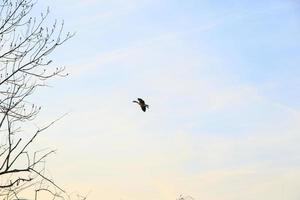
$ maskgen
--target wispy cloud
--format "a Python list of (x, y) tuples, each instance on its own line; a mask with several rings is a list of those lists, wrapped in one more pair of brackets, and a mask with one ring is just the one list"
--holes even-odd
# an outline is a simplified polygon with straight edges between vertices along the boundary
[[(71, 62), (67, 61), (71, 75), (63, 91), (48, 91), (44, 104), (53, 105), (41, 114), (40, 122), (51, 120), (64, 110), (71, 113), (48, 132), (50, 135), (41, 137), (44, 145), (51, 146), (55, 145), (59, 150), (56, 160), (52, 161), (50, 167), (60, 183), (66, 182), (67, 187), (85, 191), (92, 190), (91, 198), (130, 199), (174, 199), (182, 193), (189, 194), (199, 199), (216, 200), (250, 199), (263, 200), (267, 199), (278, 200), (286, 199), (295, 200), (299, 197), (298, 187), (300, 183), (299, 156), (299, 110), (282, 102), (266, 93), (265, 81), (255, 82), (254, 75), (264, 75), (273, 72), (274, 66), (262, 67), (261, 60), (273, 60), (281, 57), (280, 51), (268, 53), (264, 46), (259, 46), (267, 38), (245, 34), (243, 27), (250, 25), (257, 33), (265, 34), (262, 29), (261, 21), (278, 24), (277, 19), (273, 19), (269, 12), (277, 14), (281, 12), (277, 2), (269, 9), (259, 1), (247, 8), (242, 2), (237, 4), (233, 13), (222, 2), (207, 5), (201, 1), (194, 11), (189, 5), (187, 10), (181, 10), (182, 3), (174, 2), (165, 2), (163, 11), (169, 8), (175, 16), (185, 14), (184, 18), (191, 26), (177, 26), (171, 30), (159, 28), (141, 38), (134, 38), (135, 29), (126, 37), (122, 31), (117, 36), (124, 38), (126, 42), (101, 48), (105, 41), (86, 37), (98, 35), (103, 25), (129, 15), (152, 3), (148, 1), (91, 1), (75, 1), (76, 6), (94, 9), (89, 16), (78, 15), (73, 23), (88, 29), (92, 33), (77, 40), (80, 44), (67, 53), (58, 55), (64, 58), (73, 53)], [(149, 112), (143, 113), (131, 101), (137, 97), (144, 97), (150, 105)], [(222, 14), (210, 18), (201, 14), (201, 9), (208, 9), (209, 13), (219, 10)], [(115, 29), (108, 25), (107, 34), (112, 34), (133, 22), (124, 20), (128, 23)], [(149, 14), (161, 16), (160, 20), (165, 20), (163, 12), (153, 9)], [(150, 27), (157, 27), (152, 24), (158, 21), (146, 21)], [(262, 55), (249, 57), (253, 55), (259, 49)], [(116, 36), (105, 38), (113, 43)], [(194, 23), (203, 18), (206, 24)], [(137, 16), (143, 17), (144, 13), (140, 12)], [(275, 95), (283, 95), (279, 90)], [(283, 37), (283, 32), (276, 33)], [(248, 63), (253, 58), (256, 62)], [(297, 92), (297, 85), (292, 86)]]

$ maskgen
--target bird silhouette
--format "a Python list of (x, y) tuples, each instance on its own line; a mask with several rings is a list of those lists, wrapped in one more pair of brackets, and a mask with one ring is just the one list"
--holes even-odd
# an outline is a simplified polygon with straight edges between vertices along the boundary
[(135, 103), (139, 104), (142, 110), (145, 112), (147, 108), (148, 110), (149, 106), (150, 105), (147, 105), (143, 99), (139, 98), (136, 99), (139, 101), (132, 101)]

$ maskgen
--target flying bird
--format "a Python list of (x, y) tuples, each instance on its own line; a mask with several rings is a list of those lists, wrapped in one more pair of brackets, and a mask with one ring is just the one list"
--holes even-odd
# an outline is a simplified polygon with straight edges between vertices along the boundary
[(149, 108), (149, 104), (148, 106), (143, 99), (139, 98), (138, 99), (137, 97), (138, 101), (132, 101), (135, 103), (139, 104), (141, 108), (145, 113), (147, 107), (148, 108)]

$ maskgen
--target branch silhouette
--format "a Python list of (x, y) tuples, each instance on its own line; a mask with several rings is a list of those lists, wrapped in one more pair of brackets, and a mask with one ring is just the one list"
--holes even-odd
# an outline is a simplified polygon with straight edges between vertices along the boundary
[(32, 191), (33, 196), (31, 199), (38, 200), (41, 192), (52, 195), (52, 199), (70, 199), (66, 192), (50, 178), (45, 166), (46, 159), (51, 155), (55, 153), (55, 150), (32, 151), (30, 147), (37, 141), (39, 134), (46, 130), (61, 118), (53, 121), (44, 127), (38, 128), (30, 134), (26, 132), (24, 127), (35, 119), (41, 110), (39, 106), (30, 101), (30, 97), (40, 88), (45, 87), (48, 80), (57, 77), (64, 77), (68, 75), (65, 71), (65, 67), (58, 67), (54, 66), (52, 61), (49, 57), (53, 51), (74, 36), (74, 33), (64, 32), (64, 22), (59, 23), (56, 19), (53, 24), (47, 25), (46, 20), (50, 12), (49, 8), (38, 17), (31, 17), (32, 8), (36, 5), (37, 0), (3, 0), (0, 4), (0, 198), (4, 200), (19, 199), (24, 193), (24, 191)]

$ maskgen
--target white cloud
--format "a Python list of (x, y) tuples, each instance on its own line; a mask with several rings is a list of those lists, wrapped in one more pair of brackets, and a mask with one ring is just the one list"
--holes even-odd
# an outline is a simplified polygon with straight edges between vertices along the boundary
[[(49, 131), (49, 135), (42, 138), (44, 143), (50, 146), (56, 145), (59, 150), (56, 160), (52, 160), (50, 168), (61, 183), (70, 188), (77, 188), (83, 192), (92, 190), (91, 199), (103, 198), (118, 199), (174, 199), (182, 193), (189, 194), (199, 199), (214, 200), (263, 200), (267, 199), (278, 200), (286, 199), (295, 200), (299, 198), (299, 150), (299, 112), (273, 101), (262, 94), (258, 85), (250, 85), (243, 82), (231, 71), (226, 62), (217, 54), (208, 54), (205, 48), (193, 50), (184, 32), (178, 33), (168, 33), (138, 42), (130, 47), (115, 50), (86, 58), (71, 70), (70, 84), (66, 91), (52, 97), (56, 107), (50, 107), (41, 121), (46, 121), (61, 110), (71, 111), (69, 115)], [(143, 113), (131, 101), (137, 97), (144, 97), (150, 104), (150, 112)], [(108, 18), (116, 16), (115, 11), (123, 8), (122, 4), (115, 9), (105, 12)], [(88, 82), (91, 88), (79, 88), (77, 81)], [(216, 22), (211, 25), (198, 30), (205, 31), (217, 28)], [(131, 1), (132, 5), (125, 5), (125, 13), (133, 8), (136, 1)], [(102, 12), (91, 21), (98, 19)], [(107, 85), (104, 82), (109, 80), (111, 84)], [(226, 52), (222, 52), (223, 58)]]

